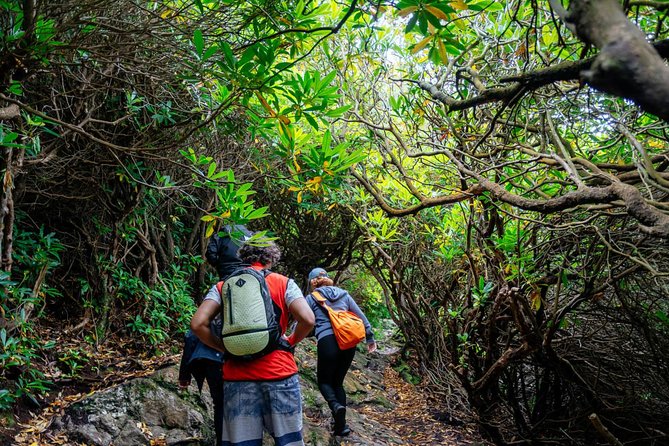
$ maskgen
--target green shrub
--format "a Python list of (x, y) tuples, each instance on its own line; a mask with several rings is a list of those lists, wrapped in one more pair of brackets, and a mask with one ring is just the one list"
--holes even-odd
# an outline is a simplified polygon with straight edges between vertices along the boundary
[(131, 296), (134, 301), (140, 302), (141, 308), (127, 324), (132, 332), (140, 334), (145, 341), (154, 346), (166, 340), (174, 333), (184, 333), (190, 324), (190, 320), (196, 308), (191, 295), (191, 288), (188, 279), (199, 261), (199, 257), (183, 256), (182, 261), (171, 265), (168, 271), (160, 274), (157, 284), (152, 288), (142, 281), (123, 270), (118, 270), (116, 276), (119, 286), (119, 293), (127, 298)]
[(25, 397), (37, 403), (36, 397), (46, 392), (51, 383), (38, 368), (37, 360), (43, 351), (54, 347), (53, 343), (41, 340), (34, 332), (36, 318), (47, 300), (58, 297), (62, 294), (47, 284), (50, 270), (60, 264), (60, 252), (64, 248), (53, 233), (46, 234), (43, 227), (37, 232), (23, 231), (16, 226), (13, 248), (13, 266), (11, 274), (0, 270), (0, 314), (1, 318), (0, 331), (0, 410), (8, 410), (19, 400)]
[(340, 286), (348, 291), (360, 305), (371, 324), (375, 328), (383, 328), (386, 320), (390, 319), (390, 314), (383, 297), (383, 292), (377, 281), (364, 270), (359, 269), (353, 272), (353, 276), (349, 277), (342, 281)]

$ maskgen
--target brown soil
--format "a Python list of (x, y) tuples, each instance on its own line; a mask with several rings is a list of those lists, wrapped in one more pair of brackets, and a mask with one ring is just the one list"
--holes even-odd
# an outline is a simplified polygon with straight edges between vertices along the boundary
[(391, 411), (380, 411), (374, 406), (368, 406), (358, 409), (361, 413), (381, 424), (392, 428), (404, 439), (407, 445), (473, 446), (483, 446), (489, 444), (481, 438), (476, 425), (464, 423), (451, 414), (440, 411), (438, 402), (425, 391), (407, 382), (391, 367), (387, 367), (384, 373), (384, 380), (388, 393), (388, 398), (397, 406)]

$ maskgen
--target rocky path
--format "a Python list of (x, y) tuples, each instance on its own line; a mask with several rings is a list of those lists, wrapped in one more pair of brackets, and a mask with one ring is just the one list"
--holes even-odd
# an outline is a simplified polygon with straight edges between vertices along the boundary
[[(121, 384), (95, 391), (88, 395), (63, 396), (23, 425), (13, 444), (20, 446), (64, 445), (129, 446), (208, 445), (212, 441), (211, 416), (212, 411), (207, 389), (200, 396), (194, 386), (186, 392), (179, 391), (176, 385), (177, 367), (172, 365), (148, 376), (129, 379)], [(308, 340), (298, 350), (296, 358), (300, 367), (305, 417), (304, 435), (306, 444), (312, 446), (354, 445), (359, 446), (409, 445), (480, 446), (486, 445), (477, 433), (475, 426), (455, 425), (420, 388), (404, 381), (392, 367), (394, 357), (392, 349), (386, 349), (371, 355), (358, 352), (345, 383), (349, 399), (348, 421), (353, 433), (344, 439), (330, 434), (330, 413), (315, 384), (315, 342)], [(269, 438), (264, 444), (272, 445)]]
[[(395, 356), (393, 349), (381, 349), (379, 353), (369, 355), (357, 353), (352, 368), (345, 381), (345, 385), (349, 399), (349, 424), (353, 433), (345, 438), (331, 437), (329, 433), (330, 416), (324, 402), (309, 379), (304, 380), (303, 392), (308, 405), (310, 398), (313, 404), (305, 410), (307, 421), (306, 431), (318, 430), (317, 439), (313, 438), (310, 444), (314, 446), (323, 444), (360, 446), (365, 445), (407, 445), (484, 446), (489, 444), (482, 440), (475, 425), (464, 424), (442, 411), (422, 389), (407, 382), (392, 367)], [(315, 364), (309, 356), (302, 366), (303, 378), (308, 378)], [(310, 397), (311, 392), (317, 393)], [(329, 438), (328, 442), (322, 441)]]
[(417, 445), (470, 446), (482, 446), (486, 444), (480, 437), (474, 425), (467, 425), (454, 419), (434, 406), (428, 396), (419, 388), (403, 380), (397, 372), (390, 367), (386, 367), (384, 374), (384, 384), (389, 398), (396, 406), (390, 410), (381, 411), (375, 406), (361, 407), (360, 412), (380, 425), (393, 429), (401, 439), (403, 444)]

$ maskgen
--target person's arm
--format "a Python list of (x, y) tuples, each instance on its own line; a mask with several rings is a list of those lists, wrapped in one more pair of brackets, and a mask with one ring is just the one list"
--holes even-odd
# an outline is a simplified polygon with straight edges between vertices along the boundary
[(309, 335), (313, 328), (315, 323), (315, 316), (304, 297), (293, 300), (289, 306), (289, 311), (297, 323), (294, 330), (288, 338), (288, 342), (292, 347)]
[(210, 299), (205, 299), (198, 308), (191, 321), (191, 329), (196, 336), (206, 345), (219, 351), (224, 352), (224, 348), (222, 340), (220, 338), (213, 334), (210, 328), (210, 323), (218, 313), (220, 309), (220, 303)]
[(286, 289), (286, 301), (289, 311), (297, 323), (291, 335), (287, 338), (290, 345), (293, 346), (309, 335), (312, 330), (315, 323), (315, 316), (313, 312), (296, 283), (289, 278)]

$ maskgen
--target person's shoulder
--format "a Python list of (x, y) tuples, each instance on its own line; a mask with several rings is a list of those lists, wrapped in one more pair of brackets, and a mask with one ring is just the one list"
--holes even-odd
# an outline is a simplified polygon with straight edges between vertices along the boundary
[(351, 294), (345, 289), (340, 287), (334, 286), (333, 286), (335, 294), (341, 298), (346, 299), (354, 300)]
[(273, 271), (268, 269), (264, 269), (266, 277), (267, 276), (272, 275), (272, 276), (290, 280), (292, 280), (287, 276), (278, 272)]
[(319, 288), (322, 289), (329, 293), (330, 293), (335, 296), (339, 296), (347, 294), (349, 294), (347, 290), (338, 286), (334, 285), (329, 285), (331, 286), (324, 286)]
[(285, 284), (287, 286), (289, 286), (292, 279), (280, 273), (275, 272), (270, 270), (264, 270), (264, 272), (266, 280), (278, 282)]

